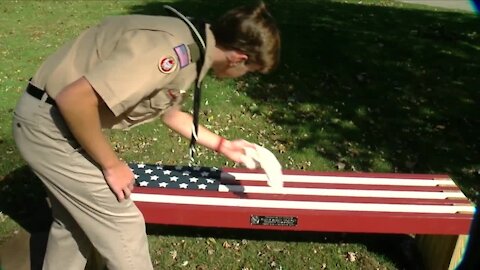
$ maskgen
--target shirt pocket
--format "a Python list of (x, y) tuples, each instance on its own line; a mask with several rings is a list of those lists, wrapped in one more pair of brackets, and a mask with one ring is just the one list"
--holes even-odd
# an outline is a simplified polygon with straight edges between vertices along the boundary
[(181, 98), (180, 90), (174, 90), (162, 89), (157, 92), (153, 95), (137, 104), (136, 106), (127, 112), (126, 116), (129, 126), (134, 126), (146, 122), (153, 120), (156, 117), (160, 115), (169, 108), (176, 104), (180, 102)]
[(164, 111), (173, 106), (180, 103), (182, 99), (181, 93), (180, 90), (176, 89), (163, 89), (160, 91), (154, 96), (150, 99), (151, 105), (152, 108), (163, 112)]
[(134, 107), (127, 112), (126, 115), (129, 121), (129, 122), (134, 123), (151, 118), (155, 114), (155, 110), (151, 107), (151, 100), (147, 99), (140, 102)]

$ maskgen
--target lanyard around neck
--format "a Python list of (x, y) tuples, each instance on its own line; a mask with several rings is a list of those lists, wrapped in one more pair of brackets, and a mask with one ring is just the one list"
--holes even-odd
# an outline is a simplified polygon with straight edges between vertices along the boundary
[(191, 163), (195, 163), (195, 157), (196, 149), (195, 147), (198, 136), (199, 115), (202, 83), (200, 79), (200, 75), (205, 59), (206, 44), (205, 39), (205, 22), (198, 22), (196, 26), (185, 16), (172, 7), (167, 5), (163, 7), (172, 13), (174, 15), (184, 21), (189, 28), (196, 43), (199, 48), (200, 56), (196, 63), (197, 75), (195, 82), (195, 86), (193, 102), (193, 119), (192, 132), (189, 149), (190, 161)]

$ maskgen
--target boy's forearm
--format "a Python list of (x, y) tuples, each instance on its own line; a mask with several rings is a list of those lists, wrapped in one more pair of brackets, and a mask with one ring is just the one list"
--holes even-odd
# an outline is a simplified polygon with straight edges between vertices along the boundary
[[(190, 139), (192, 134), (193, 122), (193, 117), (188, 113), (184, 112), (177, 108), (173, 108), (165, 114), (162, 119), (163, 121), (168, 127), (186, 138)], [(206, 147), (213, 150), (218, 150), (218, 145), (222, 139), (222, 137), (212, 132), (203, 126), (199, 124), (198, 134), (198, 138), (197, 143)]]

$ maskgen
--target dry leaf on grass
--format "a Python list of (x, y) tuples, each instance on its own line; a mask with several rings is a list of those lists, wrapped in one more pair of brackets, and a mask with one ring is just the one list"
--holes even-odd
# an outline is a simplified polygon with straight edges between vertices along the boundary
[(347, 260), (351, 262), (355, 262), (357, 258), (357, 254), (354, 252), (348, 252), (346, 258), (347, 256)]
[(231, 244), (229, 244), (226, 240), (222, 245), (223, 247), (227, 249), (231, 248)]
[(173, 260), (177, 260), (176, 259), (178, 255), (177, 251), (175, 250), (174, 250), (170, 252), (170, 254)]

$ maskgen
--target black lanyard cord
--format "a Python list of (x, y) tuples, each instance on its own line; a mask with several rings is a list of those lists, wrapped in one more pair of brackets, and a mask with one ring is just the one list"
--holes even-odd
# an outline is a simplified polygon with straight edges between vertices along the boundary
[(200, 56), (196, 63), (196, 67), (197, 75), (195, 82), (195, 87), (193, 101), (193, 124), (191, 137), (189, 149), (189, 152), (191, 163), (195, 163), (195, 156), (196, 150), (195, 146), (198, 139), (199, 114), (201, 102), (201, 93), (202, 83), (200, 80), (200, 74), (205, 60), (206, 42), (205, 44), (206, 28), (205, 23), (201, 21), (196, 22), (195, 25), (186, 17), (182, 14), (173, 8), (167, 5), (163, 7), (172, 13), (172, 14), (181, 19), (185, 22), (191, 31), (194, 39), (199, 48), (199, 52)]

